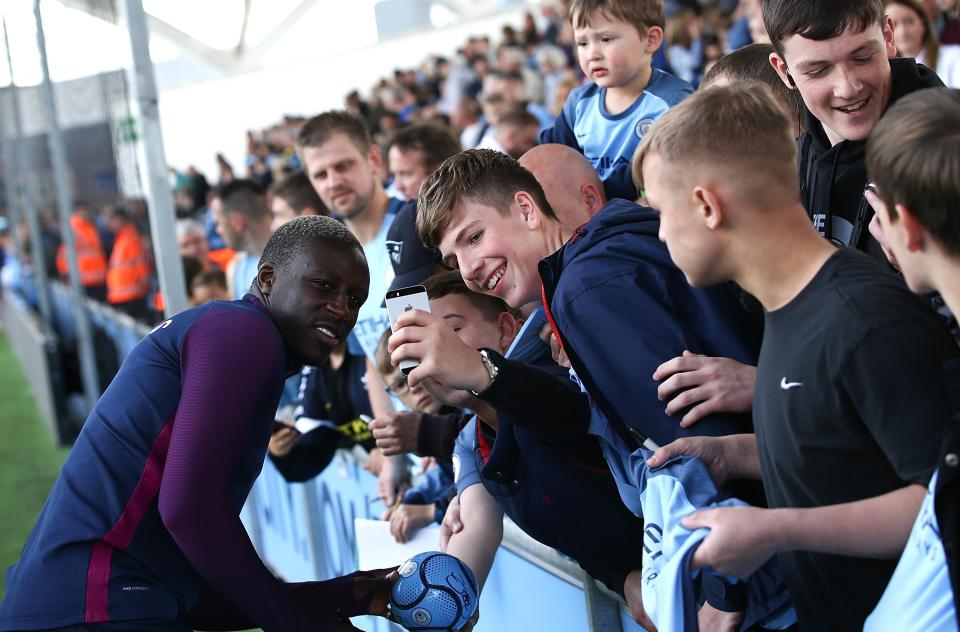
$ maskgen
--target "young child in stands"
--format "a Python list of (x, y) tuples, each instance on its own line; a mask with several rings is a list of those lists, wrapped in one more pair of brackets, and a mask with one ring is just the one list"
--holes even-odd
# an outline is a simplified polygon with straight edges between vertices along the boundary
[[(453, 477), (452, 463), (448, 454), (445, 458), (436, 458), (436, 465), (428, 469), (417, 485), (407, 490), (394, 506), (387, 508), (383, 518), (390, 521), (391, 532), (398, 542), (405, 542), (418, 530), (435, 521), (440, 522), (449, 500)], [(412, 412), (394, 415), (390, 417), (403, 425), (419, 425), (424, 415), (434, 415), (442, 411), (443, 405), (431, 396), (421, 384), (413, 388), (408, 384), (406, 376), (390, 363), (390, 356), (386, 348), (392, 330), (386, 329), (381, 337), (376, 349), (376, 368), (387, 387), (388, 392), (398, 398)]]
[(630, 162), (636, 148), (654, 121), (693, 91), (689, 83), (653, 67), (652, 58), (663, 42), (665, 17), (662, 0), (573, 0), (570, 11), (581, 70), (592, 82), (572, 91), (553, 127), (542, 131), (539, 143), (562, 143), (581, 151), (591, 163), (603, 182), (608, 198), (636, 199), (639, 194), (630, 176)]
[[(457, 272), (448, 271), (433, 276), (424, 282), (428, 295), (432, 313), (446, 324), (430, 342), (439, 345), (454, 339), (460, 349), (465, 342), (471, 351), (483, 347), (506, 348), (518, 331), (517, 314), (498, 298), (474, 293), (468, 289)], [(433, 438), (449, 446), (447, 454), (437, 455), (437, 466), (427, 472), (424, 483), (408, 491), (396, 511), (391, 513), (391, 530), (399, 541), (404, 541), (417, 529), (433, 521), (440, 522), (449, 502), (453, 485), (452, 440), (459, 429), (459, 423), (449, 442), (443, 437)], [(392, 392), (413, 409), (429, 414), (439, 412), (444, 403), (459, 410), (468, 409), (488, 418), (493, 411), (489, 406), (461, 391), (454, 393), (435, 384), (431, 385), (433, 392), (444, 394), (443, 403), (432, 397), (421, 384), (411, 388), (405, 376), (393, 364), (386, 347), (391, 333), (388, 329), (381, 340), (377, 354), (378, 368)], [(374, 426), (374, 436), (381, 435), (378, 421)]]

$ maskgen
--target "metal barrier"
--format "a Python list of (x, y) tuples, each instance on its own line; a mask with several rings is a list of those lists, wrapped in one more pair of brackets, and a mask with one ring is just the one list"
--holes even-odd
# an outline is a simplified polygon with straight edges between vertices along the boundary
[(61, 436), (61, 428), (59, 422), (61, 415), (58, 409), (56, 392), (58, 368), (55, 364), (57, 342), (56, 336), (37, 315), (20, 295), (4, 289), (0, 311), (2, 315), (2, 322), (12, 348), (20, 363), (43, 419), (55, 438), (59, 440)]
[[(47, 294), (50, 298), (51, 321), (48, 325), (33, 310), (37, 293), (30, 277), (23, 277), (19, 292), (4, 290), (4, 325), (10, 333), (11, 342), (47, 424), (58, 444), (70, 444), (91, 409), (84, 398), (70, 392), (69, 368), (75, 363), (77, 336), (72, 291), (60, 282), (47, 283)], [(95, 361), (101, 388), (105, 387), (130, 351), (149, 331), (148, 327), (102, 303), (84, 297), (81, 307), (91, 325), (97, 345)]]
[[(287, 483), (268, 459), (241, 516), (262, 559), (278, 574), (288, 581), (304, 581), (334, 577), (357, 569), (354, 518), (377, 518), (382, 509), (376, 491), (376, 479), (364, 470), (354, 455), (341, 451), (321, 475), (306, 484)], [(643, 630), (624, 612), (622, 600), (590, 578), (576, 563), (556, 551), (533, 540), (509, 520), (505, 520), (504, 539), (480, 600), (480, 620), (476, 632), (524, 630), (632, 632)], [(358, 627), (367, 630), (398, 632), (402, 629), (384, 620), (371, 617), (359, 620)]]

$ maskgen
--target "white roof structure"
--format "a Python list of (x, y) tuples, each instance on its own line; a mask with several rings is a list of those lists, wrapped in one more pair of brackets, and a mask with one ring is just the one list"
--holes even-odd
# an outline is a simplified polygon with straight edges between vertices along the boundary
[[(287, 113), (310, 115), (342, 105), (344, 95), (354, 88), (365, 92), (376, 80), (398, 68), (416, 67), (430, 54), (452, 55), (469, 35), (497, 35), (503, 23), (519, 27), (522, 12), (538, 9), (536, 0), (143, 0), (151, 36), (150, 49), (155, 66), (168, 163), (180, 168), (192, 163), (211, 175), (216, 152), (223, 152), (236, 167), (241, 165), (244, 149), (244, 130), (269, 126)], [(59, 82), (131, 66), (130, 53), (119, 0), (41, 0), (52, 81)], [(7, 22), (13, 53), (15, 82), (20, 86), (38, 85), (42, 79), (30, 0), (1, 0), (0, 9)], [(5, 66), (0, 63), (0, 86), (10, 82)]]

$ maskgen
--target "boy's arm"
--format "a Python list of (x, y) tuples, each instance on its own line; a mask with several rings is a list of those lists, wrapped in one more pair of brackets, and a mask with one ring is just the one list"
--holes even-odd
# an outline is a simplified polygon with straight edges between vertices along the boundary
[(719, 437), (685, 437), (657, 449), (645, 464), (652, 468), (660, 467), (672, 458), (683, 455), (699, 457), (704, 463), (717, 485), (723, 485), (726, 481), (740, 479), (761, 480), (761, 471), (758, 448), (755, 434), (739, 434)]
[(508, 414), (525, 428), (552, 444), (578, 443), (586, 432), (589, 421), (589, 408), (585, 397), (570, 383), (566, 383), (543, 371), (518, 362), (504, 359), (496, 352), (487, 352), (503, 373), (491, 384), (489, 374), (482, 361), (480, 352), (464, 344), (445, 321), (435, 315), (412, 309), (397, 318), (397, 332), (391, 336), (388, 346), (395, 364), (404, 359), (418, 359), (420, 364), (407, 376), (412, 387), (424, 380), (432, 379), (449, 389), (480, 392), (482, 399), (504, 414)]
[(476, 483), (459, 492), (459, 501), (461, 530), (451, 535), (445, 551), (461, 560), (474, 572), (481, 590), (488, 576), (503, 535), (503, 511), (482, 484)]
[(714, 509), (696, 512), (681, 522), (688, 529), (707, 528), (711, 531), (693, 556), (694, 568), (708, 566), (721, 573), (744, 578), (751, 574), (773, 555), (780, 552), (801, 550), (827, 554), (874, 558), (894, 558), (902, 552), (926, 492), (921, 485), (910, 485), (883, 495), (850, 503), (812, 508), (761, 509), (750, 507), (735, 507)]
[(268, 629), (309, 630), (306, 614), (281, 581), (277, 580), (261, 562), (238, 516), (238, 509), (231, 499), (234, 473), (241, 467), (254, 433), (263, 433), (267, 428), (255, 426), (272, 421), (251, 419), (251, 411), (264, 410), (275, 404), (280, 389), (279, 372), (281, 359), (275, 327), (258, 315), (242, 314), (230, 319), (210, 317), (209, 313), (190, 331), (181, 351), (182, 393), (170, 430), (169, 445), (160, 480), (158, 508), (161, 519), (184, 556), (207, 584), (258, 626)]
[[(404, 458), (402, 453), (390, 456), (384, 455), (383, 465), (378, 476), (377, 494), (384, 500), (385, 507), (392, 507), (396, 500), (407, 488), (409, 475), (406, 469)], [(373, 419), (388, 415), (393, 412), (393, 405), (382, 379), (368, 357), (366, 361), (366, 381)]]
[(570, 380), (565, 382), (539, 368), (503, 357), (496, 353), (487, 351), (492, 361), (498, 368), (498, 377), (487, 389), (480, 393), (480, 398), (491, 405), (501, 414), (510, 417), (514, 424), (532, 433), (545, 444), (559, 446), (580, 446), (587, 432), (590, 418), (589, 401)]

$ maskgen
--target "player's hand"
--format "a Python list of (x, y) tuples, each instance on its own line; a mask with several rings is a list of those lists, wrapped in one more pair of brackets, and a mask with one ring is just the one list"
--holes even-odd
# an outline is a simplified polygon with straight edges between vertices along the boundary
[(653, 374), (653, 379), (662, 382), (657, 389), (660, 401), (669, 400), (665, 411), (669, 416), (692, 406), (680, 421), (681, 427), (690, 427), (705, 416), (719, 412), (749, 412), (752, 407), (757, 368), (726, 358), (715, 358), (684, 351), (682, 355), (660, 365)]
[(549, 323), (542, 326), (538, 334), (541, 340), (550, 347), (553, 360), (559, 365), (567, 369), (572, 368), (568, 357), (562, 348)]
[(409, 359), (418, 360), (420, 364), (407, 375), (410, 387), (416, 387), (424, 378), (432, 378), (449, 389), (483, 391), (490, 385), (490, 378), (478, 351), (464, 343), (449, 324), (437, 315), (417, 310), (411, 310), (400, 315), (395, 323), (396, 331), (389, 339), (388, 346), (392, 362), (396, 367), (403, 360)]
[(437, 459), (434, 457), (422, 457), (420, 460), (420, 474), (424, 474), (431, 469), (438, 465)]
[(377, 445), (385, 456), (397, 455), (415, 451), (417, 446), (417, 440), (422, 414), (409, 412), (393, 412), (373, 420), (369, 425)]
[(464, 529), (460, 517), (460, 511), (459, 496), (454, 496), (448, 506), (442, 521), (440, 529), (440, 550), (446, 552), (450, 539), (452, 535), (458, 533)]
[(361, 613), (385, 617), (389, 616), (389, 608), (390, 592), (399, 578), (397, 567), (368, 571), (360, 571), (354, 574), (353, 594), (355, 602), (358, 606)]
[(651, 467), (660, 467), (671, 459), (681, 455), (701, 458), (717, 485), (722, 485), (728, 480), (731, 470), (730, 463), (725, 444), (721, 437), (684, 437), (657, 449), (647, 463)]
[(738, 632), (741, 624), (744, 618), (744, 612), (727, 612), (716, 609), (709, 604), (705, 602), (698, 612), (698, 622), (699, 632)]
[(656, 626), (646, 613), (642, 599), (642, 569), (634, 569), (627, 575), (624, 585), (624, 594), (629, 610), (631, 617), (642, 627), (649, 632), (657, 632)]
[(378, 479), (377, 491), (379, 496), (383, 499), (385, 507), (392, 508), (398, 499), (409, 487), (409, 474), (402, 456), (385, 456)]
[(680, 524), (688, 529), (708, 528), (710, 532), (696, 550), (691, 561), (691, 569), (710, 567), (720, 573), (745, 579), (763, 565), (779, 548), (778, 534), (784, 530), (775, 523), (776, 510), (741, 506), (720, 508), (699, 511), (683, 519)]
[(298, 431), (291, 426), (277, 431), (271, 434), (268, 446), (268, 451), (275, 457), (282, 457), (287, 455), (299, 439), (301, 435)]
[(398, 543), (405, 543), (421, 528), (433, 522), (436, 508), (434, 504), (425, 505), (409, 504), (401, 504), (390, 514), (390, 531)]

